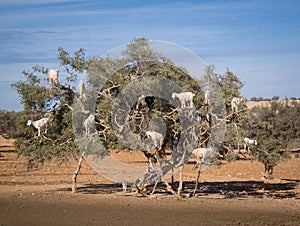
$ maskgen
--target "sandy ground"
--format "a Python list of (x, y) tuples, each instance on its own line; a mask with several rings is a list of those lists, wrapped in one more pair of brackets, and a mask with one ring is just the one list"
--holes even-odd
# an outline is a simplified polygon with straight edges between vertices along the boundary
[[(262, 177), (263, 167), (260, 163), (248, 160), (242, 160), (231, 163), (224, 163), (219, 166), (211, 166), (201, 174), (200, 182), (196, 197), (191, 198), (187, 197), (193, 189), (196, 173), (192, 164), (188, 164), (184, 170), (185, 189), (183, 193), (183, 198), (176, 197), (167, 192), (164, 185), (160, 185), (153, 196), (145, 196), (123, 192), (121, 185), (112, 183), (93, 171), (84, 160), (82, 169), (78, 179), (78, 193), (74, 194), (70, 192), (72, 174), (76, 168), (76, 162), (72, 161), (58, 165), (54, 163), (47, 164), (42, 168), (36, 168), (28, 173), (25, 166), (26, 159), (17, 159), (10, 141), (0, 138), (1, 149), (0, 168), (0, 225), (300, 225), (300, 158), (293, 158), (276, 166), (274, 174), (275, 179), (270, 181), (264, 181)], [(113, 153), (118, 158), (128, 161), (142, 162), (146, 163), (143, 156), (136, 152), (124, 153)]]

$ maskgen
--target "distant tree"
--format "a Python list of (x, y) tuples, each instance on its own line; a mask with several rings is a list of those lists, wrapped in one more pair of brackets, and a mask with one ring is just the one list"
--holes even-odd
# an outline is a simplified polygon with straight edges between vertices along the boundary
[(275, 139), (270, 137), (268, 138), (259, 140), (259, 147), (253, 151), (253, 154), (256, 159), (260, 162), (264, 164), (264, 172), (265, 170), (264, 177), (267, 179), (271, 179), (272, 177), (274, 167), (280, 162), (289, 157), (287, 151), (284, 151), (280, 149), (280, 143)]
[(299, 117), (297, 117), (299, 105), (296, 101), (293, 105), (286, 103), (276, 102), (272, 102), (270, 107), (262, 106), (258, 106), (251, 109), (249, 113), (249, 118), (250, 120), (246, 128), (249, 134), (252, 134), (252, 136), (257, 138), (266, 139), (270, 137), (273, 137), (280, 142), (282, 148), (293, 148), (289, 145), (292, 145), (299, 135), (298, 129), (300, 129), (299, 124)]
[(16, 138), (22, 134), (22, 130), (18, 129), (20, 128), (17, 122), (18, 114), (18, 112), (2, 110), (0, 110), (0, 134), (5, 137), (10, 138)]
[(273, 96), (272, 99), (273, 101), (277, 101), (281, 98), (278, 96)]
[(250, 101), (257, 101), (257, 97), (252, 97), (251, 96)]
[(257, 101), (263, 101), (265, 99), (263, 97), (259, 97), (258, 96)]
[(256, 137), (259, 143), (257, 151), (252, 153), (256, 159), (265, 164), (266, 178), (273, 171), (273, 167), (288, 156), (287, 150), (300, 147), (300, 142), (299, 138), (300, 134), (300, 120), (299, 116), (300, 108), (300, 104), (295, 101), (290, 101), (286, 100), (285, 102), (271, 102), (270, 107), (262, 106), (253, 107), (249, 112), (249, 118), (250, 120), (245, 129), (252, 137)]

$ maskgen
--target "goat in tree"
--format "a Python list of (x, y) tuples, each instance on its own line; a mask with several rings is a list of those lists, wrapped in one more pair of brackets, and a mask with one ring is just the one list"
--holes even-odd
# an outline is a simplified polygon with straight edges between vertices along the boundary
[(205, 91), (205, 97), (204, 95), (205, 98), (204, 103), (207, 107), (208, 106), (211, 104), (210, 96), (211, 98), (210, 91), (208, 90)]
[(145, 151), (144, 153), (147, 158), (149, 162), (149, 165), (152, 165), (160, 160), (162, 155), (158, 152), (161, 150), (163, 143), (164, 138), (162, 134), (158, 132), (154, 131), (146, 131), (145, 134), (147, 138), (151, 140), (154, 145), (155, 152), (153, 153), (154, 152)]
[(207, 153), (213, 151), (213, 148), (196, 148), (198, 149), (194, 149), (192, 153), (192, 154), (196, 159), (197, 163), (200, 165), (200, 164), (205, 162), (204, 160)]
[(34, 121), (28, 120), (27, 122), (27, 126), (30, 126), (31, 125), (38, 130), (38, 136), (42, 135), (41, 134), (41, 129), (45, 127), (45, 133), (47, 133), (47, 123), (49, 119), (50, 118), (43, 118), (36, 121)]
[(192, 108), (193, 106), (193, 98), (195, 95), (194, 93), (190, 92), (185, 92), (179, 93), (173, 92), (171, 96), (173, 100), (174, 98), (174, 101), (176, 97), (180, 102), (181, 104), (181, 108), (183, 108), (188, 107), (186, 104), (186, 102), (189, 102), (189, 107), (190, 107)]
[(246, 137), (244, 139), (245, 144), (244, 145), (244, 149), (245, 153), (247, 150), (249, 154), (250, 151), (250, 145), (254, 145), (257, 146), (258, 144), (257, 140), (253, 140)]
[(148, 139), (149, 137), (152, 141), (154, 145), (154, 148), (158, 149), (157, 150), (161, 149), (161, 146), (162, 148), (164, 138), (162, 134), (155, 131), (146, 131), (145, 133)]
[(241, 104), (243, 101), (243, 99), (242, 98), (234, 97), (233, 97), (231, 101), (231, 105), (232, 113), (237, 113)]
[[(164, 138), (162, 134), (158, 132), (154, 131), (146, 131), (145, 134), (153, 143), (154, 145), (155, 150), (156, 148), (154, 155), (156, 157), (149, 157), (151, 156), (146, 153), (148, 152), (144, 152), (144, 153), (148, 159), (150, 167), (155, 162), (159, 162), (160, 160), (161, 159), (159, 154), (158, 151), (161, 150), (163, 143)], [(158, 179), (155, 184), (153, 188), (152, 194), (153, 194), (159, 181)]]
[(95, 116), (92, 114), (90, 114), (88, 118), (85, 119), (83, 125), (85, 129), (85, 135), (89, 135), (91, 131), (94, 127), (95, 121)]
[(54, 83), (57, 83), (58, 79), (59, 70), (57, 69), (50, 69), (48, 73), (48, 76), (51, 87), (52, 85), (53, 87)]
[(81, 99), (81, 100), (85, 98), (85, 85), (83, 80), (80, 80), (78, 86), (79, 95), (79, 99)]

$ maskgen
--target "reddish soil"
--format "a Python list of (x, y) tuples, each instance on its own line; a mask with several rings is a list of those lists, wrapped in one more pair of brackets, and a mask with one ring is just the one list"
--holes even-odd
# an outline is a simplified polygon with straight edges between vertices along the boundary
[[(72, 176), (76, 168), (76, 161), (71, 161), (58, 165), (54, 163), (45, 164), (42, 168), (36, 168), (28, 173), (25, 165), (27, 160), (23, 158), (17, 159), (11, 142), (0, 137), (0, 225), (246, 225), (299, 225), (300, 219), (300, 158), (293, 158), (276, 166), (274, 170), (274, 180), (264, 181), (263, 176), (263, 165), (255, 161), (245, 159), (229, 163), (224, 162), (219, 166), (211, 166), (202, 172), (198, 191), (196, 197), (188, 198), (188, 196), (193, 189), (197, 171), (192, 169), (194, 164), (188, 164), (184, 170), (185, 189), (181, 199), (167, 192), (164, 185), (160, 185), (154, 195), (144, 196), (131, 193), (127, 194), (123, 193), (122, 187), (109, 181), (93, 171), (89, 165), (84, 161), (81, 171), (78, 177), (78, 193), (72, 194), (70, 190)], [(126, 162), (132, 162), (140, 164), (147, 164), (144, 156), (137, 152), (113, 152), (114, 156)], [(177, 175), (175, 181), (179, 180)]]

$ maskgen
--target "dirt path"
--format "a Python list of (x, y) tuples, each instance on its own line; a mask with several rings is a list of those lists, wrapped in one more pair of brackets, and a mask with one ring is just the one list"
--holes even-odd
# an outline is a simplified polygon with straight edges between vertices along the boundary
[(263, 225), (299, 225), (300, 218), (299, 201), (293, 200), (263, 199), (251, 198), (245, 200), (241, 199), (197, 198), (192, 198), (184, 200), (178, 200), (174, 198), (156, 198), (152, 199), (148, 198), (124, 196), (118, 193), (112, 194), (72, 194), (69, 192), (60, 192), (52, 188), (46, 191), (40, 191), (39, 185), (30, 189), (25, 186), (13, 191), (5, 191), (5, 195), (1, 191), (0, 208), (1, 224), (4, 225), (236, 225), (240, 224)]
[[(12, 147), (8, 144), (2, 144), (0, 150), (2, 157), (0, 157), (0, 225), (299, 225), (300, 219), (300, 159), (292, 159), (275, 167), (274, 176), (278, 179), (270, 181), (263, 181), (262, 176), (263, 166), (257, 162), (245, 161), (237, 161), (231, 164), (223, 164), (219, 167), (213, 166), (204, 171), (201, 177), (200, 188), (195, 198), (187, 198), (179, 199), (167, 193), (162, 184), (153, 196), (145, 197), (132, 194), (124, 194), (120, 185), (111, 183), (96, 173), (84, 162), (82, 170), (78, 179), (79, 185), (78, 193), (73, 195), (70, 191), (70, 183), (72, 175), (76, 167), (76, 162), (72, 161), (67, 164), (62, 164), (58, 167), (54, 164), (46, 164), (42, 169), (35, 169), (28, 173), (24, 165), (26, 160), (22, 159), (17, 160)], [(184, 195), (188, 195), (194, 187), (195, 174), (190, 163), (185, 169), (185, 186)], [(142, 161), (141, 157), (131, 153), (130, 159)], [(114, 153), (126, 161), (124, 153)]]

